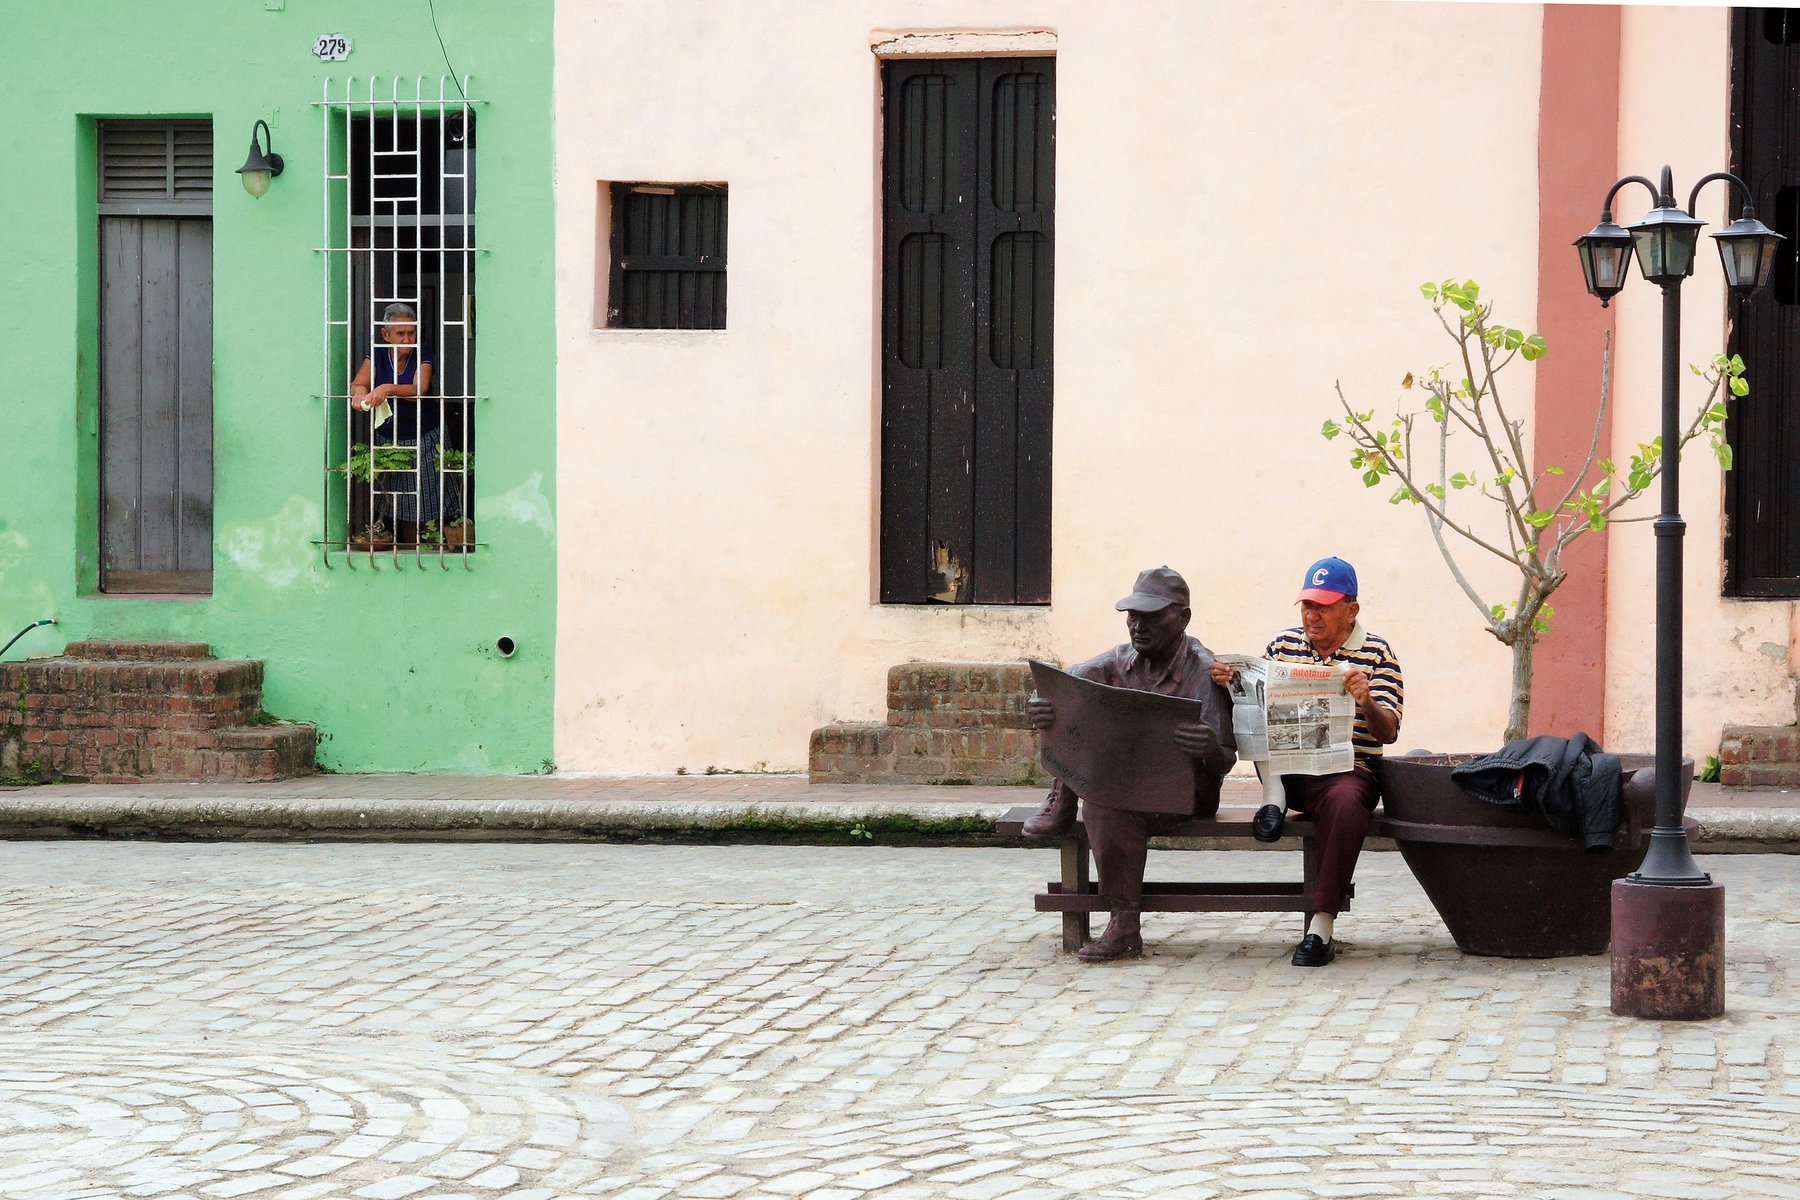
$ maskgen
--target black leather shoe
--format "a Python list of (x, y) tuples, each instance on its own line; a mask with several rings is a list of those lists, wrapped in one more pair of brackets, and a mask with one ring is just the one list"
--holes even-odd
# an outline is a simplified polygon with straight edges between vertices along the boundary
[(1266, 843), (1273, 843), (1279, 840), (1282, 834), (1286, 811), (1280, 806), (1271, 803), (1263, 805), (1255, 814), (1252, 825), (1252, 834), (1255, 840)]
[(1303, 937), (1294, 952), (1291, 961), (1292, 965), (1299, 967), (1317, 967), (1329, 964), (1336, 957), (1335, 940), (1328, 941), (1316, 934), (1309, 933)]

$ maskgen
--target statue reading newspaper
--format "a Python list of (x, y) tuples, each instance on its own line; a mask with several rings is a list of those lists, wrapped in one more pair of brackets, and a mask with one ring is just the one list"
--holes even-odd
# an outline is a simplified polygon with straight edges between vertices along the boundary
[(1141, 955), (1140, 910), (1149, 839), (1196, 815), (1209, 816), (1218, 809), (1220, 781), (1236, 760), (1228, 695), (1212, 678), (1213, 654), (1186, 631), (1192, 615), (1188, 585), (1177, 572), (1162, 566), (1139, 573), (1132, 592), (1114, 606), (1125, 614), (1130, 641), (1062, 673), (1044, 663), (1031, 663), (1037, 690), (1029, 704), (1030, 722), (1041, 734), (1041, 760), (1056, 777), (1043, 808), (1024, 824), (1027, 837), (1060, 836), (1074, 826), (1078, 799), (1086, 798), (1085, 823), (1094, 854), (1099, 891), (1113, 911), (1103, 937), (1078, 952), (1082, 961), (1103, 962)]

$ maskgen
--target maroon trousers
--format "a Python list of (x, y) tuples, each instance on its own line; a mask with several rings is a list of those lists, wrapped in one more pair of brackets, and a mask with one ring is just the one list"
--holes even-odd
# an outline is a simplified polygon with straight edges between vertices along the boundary
[(1354, 771), (1326, 776), (1283, 775), (1282, 782), (1289, 807), (1310, 817), (1315, 822), (1319, 862), (1312, 911), (1335, 915), (1340, 911), (1380, 793), (1372, 774)]

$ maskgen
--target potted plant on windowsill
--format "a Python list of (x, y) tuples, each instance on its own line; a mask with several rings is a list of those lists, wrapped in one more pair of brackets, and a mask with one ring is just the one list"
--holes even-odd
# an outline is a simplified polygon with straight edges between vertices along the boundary
[[(1476, 608), (1485, 629), (1512, 651), (1511, 690), (1504, 742), (1524, 738), (1529, 722), (1535, 648), (1555, 613), (1548, 600), (1568, 578), (1567, 551), (1581, 538), (1610, 524), (1651, 518), (1614, 515), (1649, 489), (1663, 470), (1661, 436), (1639, 444), (1625, 467), (1601, 454), (1601, 435), (1610, 399), (1610, 334), (1605, 348), (1593, 431), (1586, 447), (1570, 447), (1570, 468), (1533, 460), (1524, 443), (1523, 422), (1508, 413), (1500, 388), (1500, 373), (1517, 360), (1534, 361), (1548, 352), (1544, 338), (1498, 323), (1474, 282), (1444, 281), (1420, 289), (1457, 349), (1453, 366), (1404, 376), (1401, 388), (1421, 395), (1423, 407), (1377, 422), (1374, 410), (1358, 411), (1337, 387), (1344, 418), (1325, 421), (1322, 436), (1351, 442), (1350, 464), (1369, 489), (1392, 487), (1389, 503), (1418, 507), (1458, 588)], [(1450, 778), (1450, 768), (1471, 755), (1406, 755), (1384, 761), (1378, 769), (1384, 797), (1381, 832), (1393, 838), (1464, 952), (1528, 957), (1604, 953), (1610, 937), (1609, 883), (1636, 867), (1644, 852), (1654, 797), (1651, 755), (1622, 755), (1624, 819), (1612, 851), (1590, 854), (1525, 814), (1486, 804), (1461, 791)], [(1741, 358), (1717, 354), (1709, 365), (1692, 367), (1709, 387), (1673, 453), (1699, 437), (1708, 440), (1722, 469), (1731, 469), (1731, 451), (1724, 439), (1725, 392), (1741, 398), (1749, 391)], [(1484, 597), (1459, 563), (1457, 549), (1506, 561), (1517, 575), (1507, 603)], [(1451, 470), (1452, 440), (1473, 450), (1467, 469)], [(1415, 457), (1415, 437), (1426, 458)]]
[(451, 552), (464, 552), (475, 545), (473, 522), (467, 515), (473, 464), (473, 452), (440, 446), (438, 450), (438, 470), (445, 479), (444, 490), (446, 516), (456, 514), (443, 523), (443, 542), (445, 549)]
[[(416, 461), (417, 449), (407, 446), (385, 445), (370, 446), (364, 443), (355, 443), (347, 459), (330, 468), (334, 473), (346, 474), (353, 480), (371, 487), (377, 486), (377, 476), (393, 473), (412, 472)], [(346, 541), (347, 550), (359, 552), (387, 551), (395, 547), (395, 535), (378, 516), (365, 530), (350, 535)]]
[(446, 524), (443, 528), (443, 542), (446, 549), (451, 552), (462, 552), (474, 546), (474, 525), (468, 518), (459, 517)]

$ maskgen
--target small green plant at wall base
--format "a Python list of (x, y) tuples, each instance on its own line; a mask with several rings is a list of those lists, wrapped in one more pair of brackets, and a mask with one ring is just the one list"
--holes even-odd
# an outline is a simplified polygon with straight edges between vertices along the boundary
[(1708, 755), (1705, 760), (1705, 765), (1698, 777), (1699, 782), (1715, 783), (1719, 781), (1721, 773), (1721, 762), (1718, 756)]
[[(1514, 360), (1534, 361), (1549, 352), (1544, 337), (1498, 323), (1473, 281), (1422, 284), (1421, 292), (1456, 348), (1452, 364), (1402, 376), (1399, 388), (1421, 398), (1422, 408), (1400, 407), (1392, 419), (1352, 406), (1339, 383), (1336, 394), (1346, 419), (1325, 421), (1321, 433), (1328, 440), (1343, 436), (1351, 443), (1350, 465), (1369, 489), (1393, 486), (1388, 502), (1423, 509), (1433, 539), (1457, 585), (1477, 609), (1487, 630), (1512, 651), (1512, 684), (1505, 741), (1523, 738), (1528, 728), (1535, 644), (1548, 632), (1554, 612), (1548, 598), (1568, 579), (1563, 555), (1580, 537), (1614, 522), (1651, 520), (1654, 515), (1623, 517), (1613, 515), (1648, 489), (1661, 473), (1665, 455), (1660, 436), (1638, 443), (1626, 464), (1602, 455), (1601, 436), (1610, 400), (1611, 337), (1606, 336), (1592, 435), (1586, 446), (1568, 446), (1568, 466), (1534, 460), (1525, 445), (1524, 422), (1507, 412), (1498, 377)], [(1741, 357), (1721, 354), (1694, 370), (1708, 390), (1681, 433), (1676, 455), (1697, 437), (1707, 439), (1722, 470), (1731, 469), (1731, 450), (1725, 440), (1726, 394), (1739, 399), (1750, 393)], [(1505, 560), (1518, 574), (1517, 588), (1507, 603), (1484, 598), (1460, 566), (1445, 530), (1456, 535), (1464, 549)], [(1452, 437), (1473, 451), (1453, 472), (1450, 459)], [(1420, 434), (1425, 461), (1415, 457), (1415, 433)]]
[(850, 831), (850, 836), (854, 838), (869, 840), (874, 838), (875, 834), (862, 823), (859, 822), (854, 825)]

